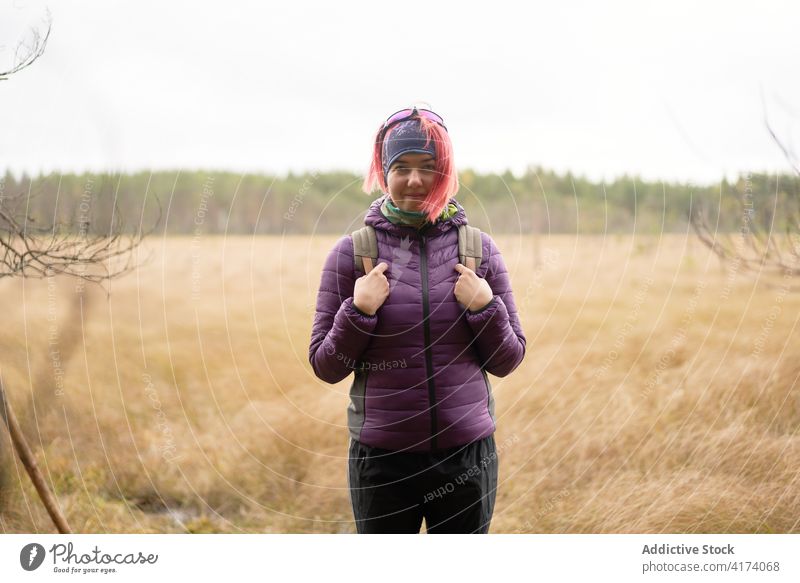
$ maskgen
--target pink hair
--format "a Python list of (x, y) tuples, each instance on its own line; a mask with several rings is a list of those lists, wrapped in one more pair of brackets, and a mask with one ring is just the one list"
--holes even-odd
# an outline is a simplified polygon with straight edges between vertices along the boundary
[[(459, 188), (458, 179), (454, 163), (452, 144), (447, 131), (439, 124), (426, 118), (420, 117), (421, 127), (427, 137), (426, 147), (433, 140), (436, 151), (435, 166), (436, 178), (428, 195), (422, 203), (422, 207), (431, 222), (435, 221), (441, 214), (450, 199), (455, 195)], [(383, 192), (388, 192), (387, 180), (384, 174), (382, 160), (383, 141), (392, 133), (396, 126), (390, 128), (381, 139), (382, 125), (376, 134), (370, 167), (361, 188), (368, 194), (379, 187)]]

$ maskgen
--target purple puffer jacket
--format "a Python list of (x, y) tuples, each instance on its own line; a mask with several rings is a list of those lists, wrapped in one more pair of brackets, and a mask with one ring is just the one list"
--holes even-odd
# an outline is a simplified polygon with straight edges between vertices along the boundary
[(510, 373), (522, 362), (526, 346), (504, 261), (490, 236), (482, 232), (483, 260), (477, 274), (487, 280), (495, 296), (487, 307), (474, 313), (464, 310), (455, 299), (454, 288), (457, 279), (458, 247), (457, 226), (468, 222), (463, 208), (454, 200), (459, 212), (449, 219), (419, 230), (390, 223), (379, 210), (383, 197), (372, 202), (364, 223), (375, 227), (378, 245), (378, 262), (386, 262), (391, 293), (373, 317), (365, 315), (353, 306), (354, 281), (363, 274), (355, 270), (351, 236), (342, 237), (326, 259), (322, 274), (308, 358), (317, 377), (333, 384), (356, 372), (350, 391), (348, 423), (352, 438), (370, 446), (392, 450), (428, 451), (464, 445), (494, 433), (494, 404), (487, 372), (502, 378)]

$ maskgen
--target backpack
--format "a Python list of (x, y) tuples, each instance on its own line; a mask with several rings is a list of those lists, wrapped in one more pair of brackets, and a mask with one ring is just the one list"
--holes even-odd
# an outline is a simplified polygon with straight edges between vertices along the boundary
[[(357, 230), (352, 233), (355, 266), (356, 270), (367, 274), (375, 267), (378, 257), (378, 251), (377, 240), (374, 228), (368, 225)], [(459, 225), (458, 230), (458, 242), (459, 262), (476, 273), (482, 262), (482, 242), (480, 229), (467, 225)]]

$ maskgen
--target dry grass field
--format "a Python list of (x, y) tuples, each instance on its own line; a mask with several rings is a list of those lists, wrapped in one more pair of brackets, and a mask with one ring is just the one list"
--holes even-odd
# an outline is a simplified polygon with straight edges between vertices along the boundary
[[(214, 237), (149, 239), (150, 260), (141, 269), (109, 285), (111, 295), (87, 286), (81, 302), (73, 280), (32, 281), (0, 280), (0, 297), (6, 307), (0, 332), (0, 371), (17, 414), (73, 530), (83, 532), (354, 532), (346, 481), (348, 379), (332, 387), (315, 378), (306, 359), (320, 265), (337, 237)], [(513, 375), (493, 381), (497, 406), (501, 480), (492, 533), (800, 532), (800, 293), (787, 291), (781, 279), (767, 281), (720, 264), (692, 235), (610, 236), (495, 237), (509, 266), (528, 344), (527, 358)], [(53, 532), (52, 526), (22, 468), (2, 436), (1, 532)]]

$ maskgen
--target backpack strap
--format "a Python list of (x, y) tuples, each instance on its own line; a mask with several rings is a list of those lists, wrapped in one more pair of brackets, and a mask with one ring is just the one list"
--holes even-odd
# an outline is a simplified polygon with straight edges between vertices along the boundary
[(352, 236), (355, 266), (356, 270), (361, 271), (365, 274), (369, 273), (375, 266), (378, 256), (378, 251), (377, 240), (374, 228), (368, 225), (353, 232)]
[(482, 241), (481, 232), (479, 228), (467, 225), (460, 225), (458, 228), (458, 242), (459, 262), (475, 272), (476, 272), (482, 261)]
[[(377, 240), (374, 228), (368, 225), (357, 230), (352, 233), (355, 269), (365, 274), (370, 272), (374, 267), (378, 258)], [(458, 246), (459, 262), (477, 273), (482, 261), (482, 240), (480, 228), (462, 224), (458, 228)]]

